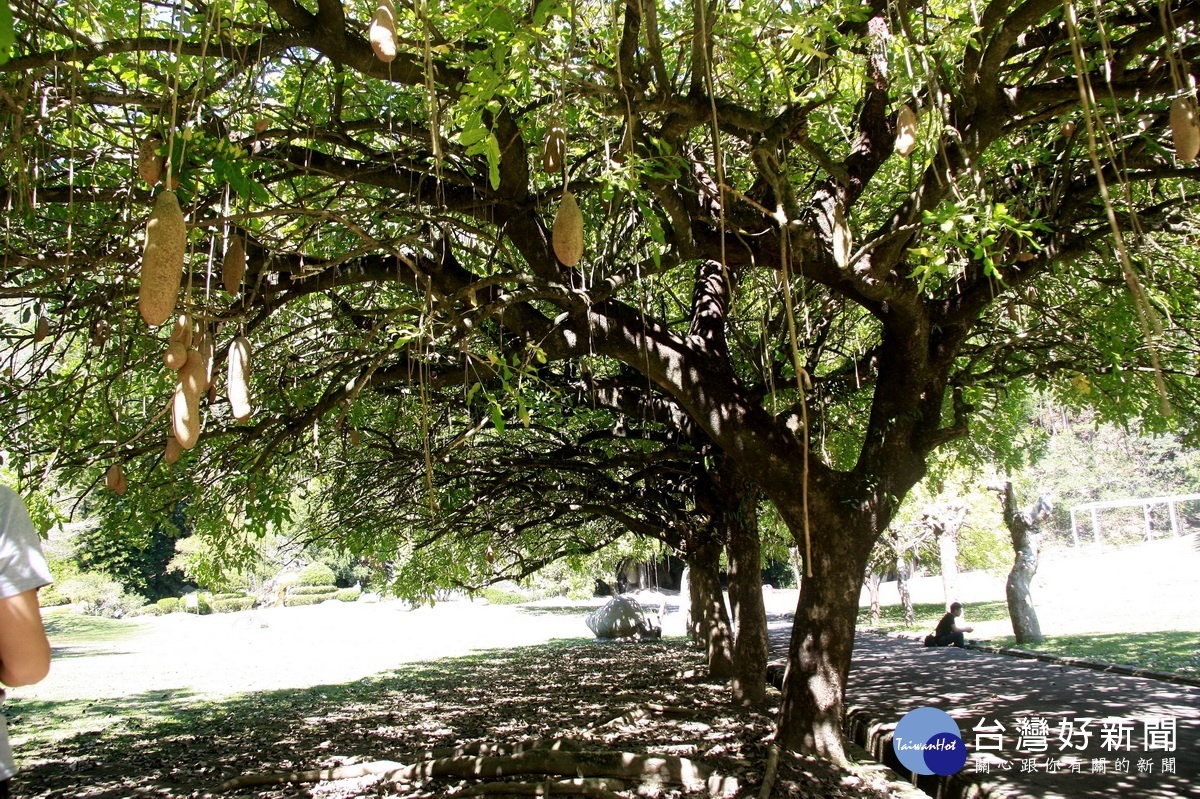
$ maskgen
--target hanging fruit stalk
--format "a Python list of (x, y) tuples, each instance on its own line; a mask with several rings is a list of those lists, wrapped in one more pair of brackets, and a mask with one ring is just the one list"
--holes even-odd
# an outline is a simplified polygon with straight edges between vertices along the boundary
[(142, 141), (139, 147), (138, 160), (138, 176), (151, 186), (156, 185), (161, 179), (164, 169), (164, 158), (159, 152), (163, 144), (162, 139), (157, 136), (151, 136)]
[(916, 115), (912, 108), (906, 104), (898, 111), (896, 126), (896, 136), (894, 144), (894, 151), (904, 157), (908, 157), (913, 151), (915, 147), (917, 128), (917, 120)]
[(372, 48), (376, 57), (383, 63), (390, 63), (395, 59), (397, 52), (396, 23), (396, 12), (392, 0), (381, 0), (372, 18), (369, 28), (369, 37)]
[(252, 410), (249, 385), (251, 346), (250, 340), (243, 336), (238, 336), (231, 342), (227, 356), (227, 390), (233, 416), (239, 422), (244, 422), (251, 416)]
[(1200, 120), (1198, 118), (1196, 105), (1192, 97), (1179, 97), (1172, 101), (1170, 109), (1170, 124), (1173, 142), (1178, 160), (1185, 163), (1189, 163), (1195, 160), (1200, 153)]
[(240, 291), (246, 268), (246, 255), (244, 242), (241, 236), (235, 235), (231, 239), (222, 262), (222, 281), (225, 288), (228, 293), (235, 295)]
[(182, 212), (173, 191), (163, 191), (158, 197), (146, 228), (145, 241), (139, 287), (139, 309), (144, 320), (153, 328), (163, 324), (171, 315), (175, 308), (182, 279), (186, 249), (186, 226)]
[(561, 203), (555, 217), (552, 234), (552, 244), (556, 257), (564, 266), (573, 267), (580, 262), (584, 248), (583, 226), (584, 222), (581, 210), (572, 192), (566, 189), (563, 194)]

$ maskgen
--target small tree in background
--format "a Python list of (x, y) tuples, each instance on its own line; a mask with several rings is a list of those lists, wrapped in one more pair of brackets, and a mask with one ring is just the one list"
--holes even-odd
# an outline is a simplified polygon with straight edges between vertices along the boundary
[(1046, 497), (1042, 496), (1028, 509), (1021, 511), (1011, 481), (1006, 481), (995, 488), (1000, 494), (1005, 524), (1010, 532), (1015, 561), (1006, 582), (1006, 596), (1015, 637), (1018, 644), (1029, 643), (1040, 643), (1044, 640), (1031, 595), (1031, 582), (1038, 568), (1039, 550), (1037, 526), (1051, 514), (1052, 507)]

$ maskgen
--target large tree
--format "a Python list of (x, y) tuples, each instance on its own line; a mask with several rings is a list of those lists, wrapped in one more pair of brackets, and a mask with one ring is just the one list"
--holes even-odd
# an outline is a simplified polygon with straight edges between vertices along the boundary
[[(645, 404), (689, 419), (776, 508), (806, 560), (779, 723), (782, 746), (838, 757), (859, 587), (872, 546), (938, 446), (962, 436), (996, 393), (1019, 381), (1041, 381), (1121, 416), (1196, 433), (1196, 168), (1176, 162), (1167, 120), (1193, 131), (1200, 2), (1087, 4), (1058, 0), (761, 4), (420, 2), (396, 9), (401, 35), (393, 39), (368, 2), (262, 0), (153, 6), (110, 0), (81, 9), (16, 2), (16, 45), (2, 75), (5, 336), (10, 345), (2, 428), (25, 473), (94, 484), (113, 460), (124, 461), (134, 495), (162, 509), (187, 498), (201, 535), (280, 514), (296, 474), (332, 469), (325, 444), (352, 431), (369, 403), (396, 403), (380, 435), (458, 436), (466, 420), (437, 413), (439, 393), (456, 393), (499, 428), (528, 418), (539, 369), (623, 381)], [(169, 476), (158, 458), (174, 377), (160, 365), (167, 330), (153, 331), (136, 314), (141, 235), (150, 200), (164, 190), (133, 179), (139, 146), (170, 157), (166, 176), (188, 214), (187, 277), (177, 303), (221, 349), (236, 332), (254, 339), (254, 417), (236, 424), (223, 397), (209, 399), (200, 443)], [(583, 209), (584, 259), (564, 219), (556, 249), (551, 225), (567, 184)], [(219, 262), (232, 241), (244, 241), (249, 269), (232, 294), (219, 288)], [(364, 35), (373, 16), (372, 38), (398, 54), (384, 63)], [(553, 175), (539, 170), (546, 149)]]

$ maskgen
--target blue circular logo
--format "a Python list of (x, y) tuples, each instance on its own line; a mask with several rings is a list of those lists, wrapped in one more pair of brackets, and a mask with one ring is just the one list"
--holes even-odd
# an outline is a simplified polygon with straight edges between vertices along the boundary
[(893, 735), (893, 749), (904, 767), (916, 774), (949, 776), (960, 771), (966, 763), (967, 752), (956, 722), (944, 711), (929, 707), (922, 707), (905, 714), (898, 723)]

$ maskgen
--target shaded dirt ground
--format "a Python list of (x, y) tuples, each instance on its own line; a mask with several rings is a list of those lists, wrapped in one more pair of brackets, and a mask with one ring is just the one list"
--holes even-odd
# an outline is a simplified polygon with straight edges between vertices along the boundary
[[(208, 796), (222, 781), (247, 772), (323, 768), (380, 759), (408, 762), (406, 756), (429, 748), (475, 741), (513, 742), (542, 738), (583, 738), (587, 749), (692, 757), (739, 781), (739, 796), (757, 796), (768, 755), (773, 710), (732, 711), (725, 687), (688, 674), (699, 666), (699, 653), (678, 640), (655, 643), (598, 643), (582, 636), (582, 612), (533, 614), (498, 608), (476, 608), (470, 625), (451, 608), (422, 617), (387, 609), (346, 607), (261, 617), (252, 623), (228, 618), (153, 621), (136, 636), (94, 648), (76, 646), (55, 664), (57, 682), (23, 693), (6, 706), (23, 769), (14, 782), (14, 795), (36, 797)], [(886, 782), (869, 772), (841, 772), (817, 761), (783, 757), (773, 797), (890, 797)], [(222, 795), (276, 797), (412, 796), (432, 799), (461, 795), (477, 782), (443, 778), (402, 788), (367, 777), (315, 784), (247, 788)], [(547, 635), (552, 630), (578, 636), (533, 646), (500, 648), (421, 662), (415, 654), (478, 645), (480, 639)], [(673, 712), (599, 726), (648, 703), (667, 705)], [(675, 796), (680, 789), (630, 784), (620, 796)], [(371, 677), (344, 671), (375, 668), (401, 649), (411, 663), (391, 662), (393, 671)], [(312, 675), (330, 675), (339, 681), (312, 686)], [(283, 687), (265, 691), (253, 687), (273, 680)], [(255, 673), (269, 664), (278, 674)], [(209, 677), (197, 665), (214, 667)]]

